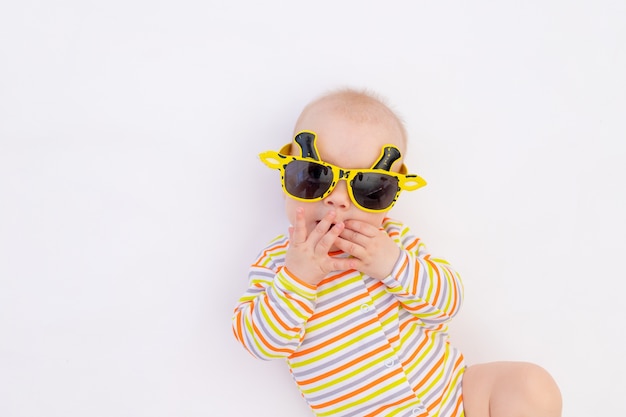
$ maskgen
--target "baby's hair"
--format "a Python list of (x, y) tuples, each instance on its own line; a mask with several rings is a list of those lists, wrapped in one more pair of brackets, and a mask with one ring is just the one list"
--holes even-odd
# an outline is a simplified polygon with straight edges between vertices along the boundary
[(312, 106), (324, 101), (333, 101), (334, 106), (333, 109), (339, 112), (346, 117), (357, 122), (380, 122), (385, 123), (392, 120), (399, 130), (402, 137), (403, 144), (407, 147), (407, 133), (404, 122), (396, 112), (392, 110), (386, 99), (380, 95), (368, 89), (358, 89), (345, 87), (330, 91), (318, 97), (305, 106), (301, 114), (300, 118), (302, 118)]

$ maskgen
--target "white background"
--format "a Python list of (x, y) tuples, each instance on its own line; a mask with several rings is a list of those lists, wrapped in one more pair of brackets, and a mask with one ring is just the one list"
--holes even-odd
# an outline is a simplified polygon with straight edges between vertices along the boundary
[(626, 5), (623, 0), (437, 1), (345, 1), (55, 0), (6, 0), (0, 6), (0, 417), (73, 417), (310, 416), (283, 363), (255, 361), (234, 341), (230, 322), (233, 306), (246, 287), (248, 265), (267, 241), (286, 229), (277, 174), (261, 165), (256, 154), (289, 142), (296, 117), (308, 100), (333, 87), (368, 87), (387, 97), (406, 122), (410, 137), (408, 166), (430, 182), (424, 190), (404, 194), (391, 214), (411, 225), (437, 256), (448, 259), (463, 275), (466, 293), (465, 307), (451, 327), (452, 341), (464, 350), (469, 364), (497, 360), (526, 360), (541, 364), (555, 376), (564, 395), (564, 417), (625, 415), (624, 296), (626, 140)]

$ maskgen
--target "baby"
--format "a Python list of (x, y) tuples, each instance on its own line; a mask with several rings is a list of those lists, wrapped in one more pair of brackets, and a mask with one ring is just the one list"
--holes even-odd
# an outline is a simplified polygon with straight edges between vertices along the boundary
[(427, 183), (417, 175), (409, 174), (402, 160), (407, 147), (407, 134), (402, 122), (379, 97), (367, 92), (345, 89), (326, 94), (306, 106), (296, 123), (293, 141), (278, 152), (270, 151), (260, 154), (265, 165), (280, 171), (287, 218), (291, 225), (287, 233), (272, 240), (261, 252), (249, 271), (249, 288), (239, 300), (232, 320), (235, 337), (254, 356), (264, 360), (284, 358), (303, 396), (316, 416), (380, 416), (557, 417), (561, 415), (561, 399), (558, 387), (548, 372), (531, 363), (503, 362), (466, 366), (462, 353), (449, 342), (447, 327), (462, 305), (463, 288), (459, 275), (447, 261), (430, 256), (423, 242), (411, 233), (407, 225), (386, 216), (402, 191), (416, 190)]

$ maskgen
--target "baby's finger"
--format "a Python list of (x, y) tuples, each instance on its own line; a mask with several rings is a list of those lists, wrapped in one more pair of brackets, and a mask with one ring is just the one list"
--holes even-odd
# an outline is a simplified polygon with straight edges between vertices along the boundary
[(326, 234), (331, 228), (336, 215), (335, 211), (331, 211), (322, 218), (314, 229), (311, 233), (310, 238), (315, 242), (319, 242)]
[(368, 237), (372, 237), (376, 236), (381, 229), (374, 226), (368, 223), (362, 221), (356, 220), (346, 220), (346, 229), (354, 232), (360, 234), (364, 235)]
[(315, 253), (321, 256), (326, 256), (334, 244), (345, 227), (343, 223), (337, 223), (332, 226), (321, 238), (318, 242), (315, 248)]
[(299, 207), (296, 210), (296, 216), (295, 223), (290, 229), (290, 237), (293, 242), (297, 244), (306, 242), (307, 237), (307, 233), (305, 220), (304, 209), (305, 208)]
[(351, 233), (350, 231), (344, 230), (334, 242), (334, 245), (339, 249), (355, 258), (362, 259), (365, 255), (365, 250), (363, 246), (352, 240), (344, 238), (343, 236), (346, 232)]
[(339, 236), (345, 241), (354, 243), (358, 245), (364, 246), (370, 237), (369, 237), (354, 230), (348, 228), (347, 224), (346, 227)]
[(360, 266), (361, 262), (355, 258), (332, 258), (332, 265), (331, 270), (340, 271), (348, 270), (353, 269), (360, 270)]

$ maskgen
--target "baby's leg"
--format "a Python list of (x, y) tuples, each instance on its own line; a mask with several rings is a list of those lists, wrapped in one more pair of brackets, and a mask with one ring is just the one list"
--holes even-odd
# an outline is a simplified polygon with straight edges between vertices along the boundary
[(542, 368), (531, 363), (521, 362), (494, 362), (469, 366), (466, 370), (463, 379), (463, 400), (466, 417), (561, 417), (562, 400), (559, 388), (549, 373)]

